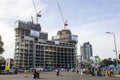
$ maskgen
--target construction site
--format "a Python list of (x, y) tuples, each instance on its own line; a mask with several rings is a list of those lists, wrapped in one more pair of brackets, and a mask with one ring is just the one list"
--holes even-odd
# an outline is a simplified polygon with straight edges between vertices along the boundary
[(20, 68), (37, 68), (41, 67), (45, 68), (46, 67), (63, 68), (75, 68), (76, 66), (76, 62), (77, 48), (78, 36), (73, 34), (72, 34), (71, 30), (67, 29), (66, 30), (67, 22), (68, 21), (64, 21), (64, 20), (61, 9), (60, 10), (60, 6), (58, 3), (58, 7), (60, 11), (63, 21), (64, 25), (64, 29), (58, 31), (56, 36), (52, 36), (52, 40), (48, 40), (48, 34), (47, 32), (43, 32), (41, 31), (41, 27), (39, 23), (38, 22), (38, 18), (42, 16), (41, 15), (40, 13), (37, 13), (36, 7), (34, 2), (33, 0), (34, 7), (36, 11), (36, 23), (33, 22), (33, 20), (28, 22), (23, 21), (19, 20), (15, 23), (16, 27), (15, 28), (15, 35), (16, 39), (15, 40), (15, 52), (14, 56), (15, 62), (14, 66)]

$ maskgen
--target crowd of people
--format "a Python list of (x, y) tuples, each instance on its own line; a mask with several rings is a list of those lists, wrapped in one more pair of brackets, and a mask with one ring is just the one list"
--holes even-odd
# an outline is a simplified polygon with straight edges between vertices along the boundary
[[(109, 68), (101, 68), (93, 69), (95, 68), (88, 69), (84, 69), (86, 68), (81, 69), (77, 68), (74, 72), (76, 72), (76, 74), (85, 75), (90, 74), (88, 75), (95, 76), (100, 76), (111, 77), (112, 76), (114, 72), (113, 69)], [(40, 71), (37, 71), (35, 68), (33, 71), (33, 79), (38, 78), (40, 78)], [(28, 73), (29, 71), (28, 70), (24, 70), (24, 77), (28, 77)], [(60, 74), (60, 70), (58, 69), (55, 70), (57, 76), (61, 75)], [(70, 68), (68, 71), (68, 69), (65, 71), (69, 72)]]
[[(39, 71), (36, 71), (36, 69), (34, 69), (33, 74), (33, 79), (38, 78), (40, 78)], [(28, 77), (28, 73), (29, 71), (28, 70), (24, 70), (24, 76), (25, 78)]]
[(111, 68), (98, 68), (96, 69), (92, 68), (90, 69), (76, 69), (76, 73), (78, 74), (78, 73), (82, 75), (91, 74), (89, 75), (96, 76), (100, 76), (111, 77), (116, 71)]

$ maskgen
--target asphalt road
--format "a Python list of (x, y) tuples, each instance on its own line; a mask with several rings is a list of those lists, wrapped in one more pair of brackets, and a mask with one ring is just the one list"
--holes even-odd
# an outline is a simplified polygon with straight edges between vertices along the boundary
[(57, 77), (55, 72), (40, 72), (40, 79), (33, 79), (33, 76), (31, 72), (30, 74), (29, 72), (28, 77), (25, 78), (23, 73), (14, 74), (10, 75), (0, 75), (0, 80), (120, 80), (120, 78), (112, 77), (107, 77), (109, 78), (103, 77), (98, 77), (87, 75), (83, 75), (77, 74), (74, 72), (60, 72), (60, 75), (58, 76)]

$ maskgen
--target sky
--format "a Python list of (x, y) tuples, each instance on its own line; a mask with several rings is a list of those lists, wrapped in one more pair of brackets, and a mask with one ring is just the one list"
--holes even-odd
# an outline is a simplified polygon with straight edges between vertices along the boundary
[[(57, 31), (64, 29), (62, 18), (59, 11), (57, 4), (58, 3), (60, 5), (64, 19), (68, 21), (68, 25), (66, 28), (71, 30), (72, 34), (74, 34), (78, 35), (77, 54), (80, 55), (80, 46), (84, 44), (82, 43), (88, 42), (92, 45), (93, 51), (93, 55), (96, 56), (96, 55), (103, 59), (106, 58), (114, 58), (117, 56), (116, 55), (113, 51), (114, 49), (113, 34), (107, 34), (104, 32), (114, 32), (116, 37), (115, 36), (116, 40), (117, 51), (120, 51), (120, 25), (120, 0), (34, 0), (35, 4), (36, 4), (37, 12), (41, 11), (42, 18), (41, 16), (38, 21), (41, 25), (43, 33), (44, 32), (48, 32), (49, 40), (50, 40), (52, 36), (57, 35)], [(31, 17), (32, 15), (35, 23), (35, 17), (36, 13), (34, 8), (32, 0), (0, 0), (0, 35), (2, 36), (2, 40), (4, 43), (4, 47), (5, 51), (2, 56), (3, 56), (6, 58), (12, 58), (14, 57), (15, 37), (15, 33), (14, 29), (15, 27), (15, 23), (17, 20), (21, 20), (26, 22), (31, 21)]]

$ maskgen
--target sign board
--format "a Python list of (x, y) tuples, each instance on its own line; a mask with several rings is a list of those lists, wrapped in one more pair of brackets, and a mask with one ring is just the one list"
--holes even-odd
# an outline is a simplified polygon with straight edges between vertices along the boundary
[(31, 36), (39, 37), (39, 32), (34, 30), (31, 30), (30, 35), (31, 33)]
[(5, 70), (10, 70), (10, 59), (7, 59), (6, 62)]
[(58, 34), (57, 36), (53, 36), (54, 41), (55, 40), (60, 39), (60, 36)]
[(76, 35), (72, 35), (72, 40), (74, 41), (78, 41), (78, 36)]

